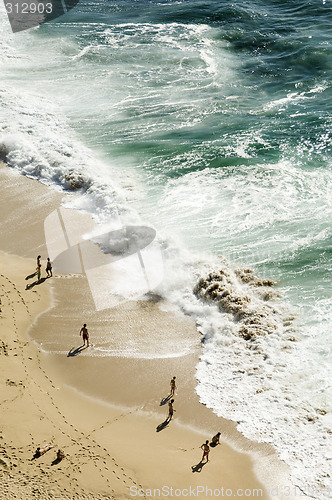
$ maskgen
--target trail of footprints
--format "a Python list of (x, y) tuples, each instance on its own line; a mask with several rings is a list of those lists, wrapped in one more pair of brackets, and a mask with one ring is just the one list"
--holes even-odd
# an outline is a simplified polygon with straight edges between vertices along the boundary
[[(31, 317), (31, 314), (27, 304), (26, 303), (21, 293), (12, 281), (7, 277), (2, 274), (1, 273), (1, 277), (5, 279), (11, 286), (17, 295), (18, 295), (19, 299), (17, 302), (18, 303), (23, 303), (28, 315)], [(4, 285), (3, 286), (4, 288)]]
[[(131, 484), (143, 489), (142, 485), (135, 482), (132, 477), (125, 473), (125, 469), (116, 462), (116, 459), (109, 454), (107, 449), (103, 447), (92, 438), (93, 433), (106, 427), (116, 422), (137, 410), (128, 411), (94, 429), (87, 435), (80, 431), (73, 425), (67, 421), (65, 416), (60, 410), (56, 404), (51, 394), (47, 390), (46, 394), (55, 410), (65, 423), (70, 429), (66, 432), (49, 418), (43, 412), (37, 401), (33, 401), (41, 416), (42, 419), (46, 418), (55, 430), (61, 433), (72, 443), (61, 447), (65, 450), (74, 447), (78, 447), (80, 451), (76, 451), (72, 456), (66, 455), (65, 461), (61, 462), (61, 468), (66, 473), (66, 477), (71, 480), (71, 495), (86, 493), (80, 488), (78, 479), (69, 473), (77, 471), (82, 474), (82, 466), (92, 463), (106, 483), (112, 494), (111, 498), (115, 500), (114, 494), (114, 490), (111, 486), (110, 479), (104, 474), (111, 472), (116, 479), (120, 481), (129, 488)], [(18, 329), (14, 306), (15, 300), (10, 298), (10, 294), (4, 291), (4, 295), (8, 302), (8, 307), (12, 312), (12, 317), (13, 325), (16, 336), (16, 342), (21, 352), (24, 361), (23, 366), (26, 378), (31, 381), (28, 370), (27, 363), (28, 359), (24, 351), (24, 347), (29, 343), (20, 342), (17, 335)], [(22, 302), (25, 307), (28, 315), (31, 317), (31, 313), (23, 297), (13, 282), (3, 275), (0, 275), (10, 284), (14, 291), (19, 297), (18, 303)], [(2, 401), (0, 404), (10, 404), (16, 399), (22, 396), (25, 389), (24, 382), (14, 383), (21, 390), (13, 399)], [(52, 389), (56, 390), (54, 383), (48, 376), (41, 366), (39, 355), (37, 353), (37, 359), (39, 368)], [(81, 438), (88, 439), (92, 443), (94, 449), (90, 449), (92, 445), (83, 446), (79, 443)], [(41, 471), (51, 479), (50, 474), (52, 471), (49, 466), (45, 471), (42, 465), (38, 464)], [(32, 446), (31, 453), (38, 446), (33, 436), (30, 432)], [(26, 449), (6, 446), (23, 454)], [(42, 394), (46, 395), (41, 386), (35, 380), (34, 382)], [(11, 468), (18, 466), (11, 459)], [(22, 474), (28, 482), (29, 476)], [(74, 459), (80, 459), (80, 466)], [(76, 435), (76, 440), (72, 435), (73, 430)], [(99, 465), (101, 460), (103, 464), (102, 468)], [(75, 489), (73, 492), (73, 483), (75, 483)], [(109, 460), (111, 467), (107, 466)]]

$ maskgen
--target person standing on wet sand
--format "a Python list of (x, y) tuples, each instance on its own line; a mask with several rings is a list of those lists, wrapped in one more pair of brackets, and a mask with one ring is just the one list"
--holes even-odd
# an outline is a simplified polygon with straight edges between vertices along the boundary
[(170, 421), (172, 419), (174, 411), (176, 411), (173, 407), (174, 399), (172, 399), (172, 400), (168, 402), (169, 413), (168, 416), (167, 420)]
[(87, 342), (87, 347), (89, 347), (89, 336), (87, 328), (86, 329), (87, 325), (85, 324), (84, 324), (80, 331), (80, 335), (84, 336), (83, 337), (84, 346), (85, 346), (85, 342)]
[(41, 257), (39, 254), (37, 257), (37, 263), (36, 272), (38, 280), (39, 282), (41, 278)]
[(52, 264), (49, 257), (47, 259), (46, 269), (47, 277), (51, 277), (53, 276), (52, 271)]
[(200, 448), (203, 450), (203, 455), (201, 461), (202, 463), (205, 457), (206, 457), (206, 462), (210, 461), (209, 460), (209, 456), (210, 448), (208, 443), (210, 442), (207, 439), (206, 442), (202, 444)]
[(173, 396), (174, 396), (176, 387), (176, 378), (175, 376), (171, 379), (170, 384), (170, 395)]

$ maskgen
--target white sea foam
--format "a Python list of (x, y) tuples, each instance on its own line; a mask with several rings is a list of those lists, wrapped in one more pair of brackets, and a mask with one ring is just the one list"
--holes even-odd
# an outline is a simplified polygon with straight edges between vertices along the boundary
[[(291, 466), (293, 481), (314, 498), (330, 498), (331, 461), (328, 457), (331, 426), (331, 373), (329, 332), (331, 328), (331, 297), (320, 298), (320, 290), (327, 292), (324, 280), (328, 280), (331, 266), (324, 251), (330, 238), (331, 198), (331, 173), (328, 169), (302, 170), (282, 159), (278, 164), (253, 167), (244, 166), (232, 172), (230, 168), (217, 172), (212, 169), (189, 173), (167, 184), (160, 202), (158, 216), (169, 233), (177, 233), (202, 255), (197, 260), (185, 253), (168, 250), (169, 258), (182, 263), (173, 269), (187, 269), (187, 274), (165, 273), (170, 283), (166, 283), (163, 293), (189, 313), (194, 315), (204, 338), (203, 354), (197, 370), (198, 385), (197, 390), (201, 400), (220, 415), (239, 422), (239, 428), (248, 438), (273, 443), (282, 458)], [(283, 298), (271, 302), (278, 313), (274, 316), (276, 330), (251, 342), (239, 336), (239, 319), (226, 312), (222, 314), (216, 304), (197, 302), (190, 293), (196, 284), (191, 281), (195, 273), (203, 277), (222, 268), (230, 275), (233, 266), (222, 261), (209, 262), (203, 250), (202, 242), (216, 253), (224, 253), (239, 262), (256, 262), (269, 278), (283, 282), (278, 286)], [(298, 278), (312, 273), (315, 268), (327, 271), (314, 285)], [(233, 279), (235, 286), (255, 304), (253, 290)], [(289, 277), (281, 268), (284, 262), (295, 267)], [(314, 248), (322, 249), (318, 264), (316, 254), (305, 256)], [(229, 293), (233, 293), (234, 284), (226, 282)], [(196, 157), (188, 157), (188, 161), (200, 161), (198, 150)], [(175, 246), (182, 248), (182, 242), (178, 240)], [(287, 306), (287, 297), (295, 306)]]
[[(100, 221), (109, 221), (113, 218), (123, 217), (128, 222), (138, 221), (137, 215), (129, 209), (121, 188), (109, 176), (102, 177), (106, 165), (80, 142), (57, 107), (51, 103), (49, 99), (35, 94), (26, 90), (23, 96), (18, 89), (12, 89), (4, 85), (0, 92), (0, 114), (1, 118), (0, 133), (0, 147), (1, 157), (12, 167), (18, 170), (23, 174), (41, 181), (51, 186), (73, 192), (78, 192), (82, 195), (72, 199), (70, 205), (80, 209), (90, 211), (99, 216)], [(112, 166), (108, 165), (108, 172)]]

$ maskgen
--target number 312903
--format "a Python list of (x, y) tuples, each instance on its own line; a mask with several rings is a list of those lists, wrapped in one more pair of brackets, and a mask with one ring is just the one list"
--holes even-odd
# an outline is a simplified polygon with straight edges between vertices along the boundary
[(51, 2), (45, 4), (43, 3), (32, 2), (30, 3), (21, 3), (23, 4), (15, 3), (6, 3), (5, 6), (8, 14), (32, 14), (37, 13), (41, 14), (45, 13), (48, 14), (52, 13), (52, 9), (53, 7)]

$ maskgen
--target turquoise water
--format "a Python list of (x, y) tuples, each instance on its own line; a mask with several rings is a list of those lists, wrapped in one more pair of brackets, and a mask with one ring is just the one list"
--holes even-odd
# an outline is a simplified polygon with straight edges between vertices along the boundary
[[(1, 45), (0, 142), (4, 156), (10, 165), (47, 183), (66, 187), (65, 174), (71, 170), (85, 175), (85, 188), (76, 206), (95, 212), (101, 221), (120, 213), (124, 220), (141, 220), (157, 229), (168, 273), (159, 291), (196, 319), (205, 339), (201, 364), (198, 368), (198, 390), (201, 400), (220, 414), (240, 422), (240, 429), (251, 438), (272, 442), (293, 470), (293, 479), (316, 498), (327, 496), (330, 459), (326, 446), (331, 396), (331, 139), (331, 71), (332, 67), (331, 36), (332, 9), (329, 1), (244, 1), (231, 4), (225, 1), (83, 1), (67, 15), (33, 30), (12, 36), (4, 12), (1, 17)], [(260, 340), (260, 347), (268, 357), (266, 364), (261, 354), (254, 355), (237, 336), (233, 319), (196, 300), (191, 291), (199, 275), (222, 266), (232, 270), (237, 267), (251, 267), (256, 274), (278, 282), (278, 334)], [(272, 376), (266, 400), (247, 396), (249, 384), (260, 391)], [(258, 376), (246, 378), (252, 364), (257, 364)], [(245, 374), (235, 376), (239, 355)], [(316, 421), (309, 424), (307, 417), (314, 414)], [(329, 413), (322, 416), (316, 409)]]

